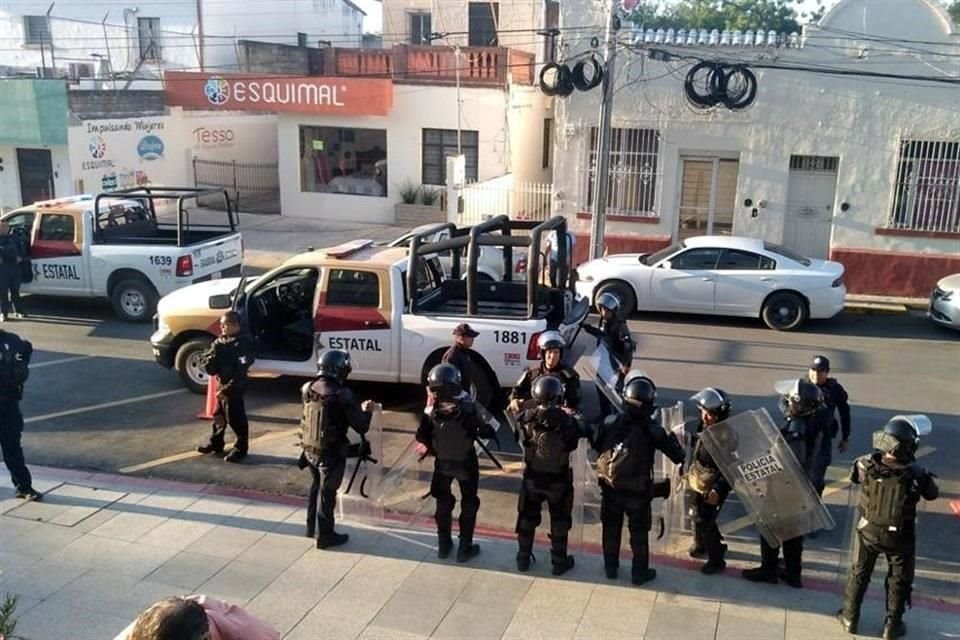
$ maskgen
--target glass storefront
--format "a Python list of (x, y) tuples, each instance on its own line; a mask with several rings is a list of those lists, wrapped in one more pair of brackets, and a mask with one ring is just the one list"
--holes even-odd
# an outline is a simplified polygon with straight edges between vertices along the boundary
[(299, 131), (300, 142), (301, 192), (333, 193), (373, 197), (386, 197), (388, 191), (386, 130), (376, 129), (300, 126)]

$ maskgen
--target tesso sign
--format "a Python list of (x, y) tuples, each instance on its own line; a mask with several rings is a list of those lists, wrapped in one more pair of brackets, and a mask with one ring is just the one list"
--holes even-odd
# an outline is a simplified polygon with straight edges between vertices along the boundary
[(195, 144), (232, 144), (235, 138), (234, 132), (231, 128), (221, 129), (212, 129), (205, 127), (198, 127), (192, 131)]

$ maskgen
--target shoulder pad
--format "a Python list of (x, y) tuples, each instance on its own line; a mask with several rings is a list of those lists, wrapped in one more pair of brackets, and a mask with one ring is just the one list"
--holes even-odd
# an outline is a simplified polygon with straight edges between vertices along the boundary
[(476, 403), (470, 396), (461, 400), (460, 405), (460, 409), (462, 413), (471, 415), (479, 413), (478, 412)]
[(352, 402), (354, 398), (352, 392), (350, 388), (346, 386), (341, 386), (338, 391), (337, 395), (340, 401), (346, 403)]

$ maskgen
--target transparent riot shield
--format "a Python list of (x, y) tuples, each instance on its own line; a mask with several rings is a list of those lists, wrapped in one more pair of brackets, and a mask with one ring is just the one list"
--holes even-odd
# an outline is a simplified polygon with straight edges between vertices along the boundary
[(754, 520), (759, 531), (769, 544), (777, 547), (784, 541), (821, 529), (833, 529), (834, 522), (789, 446), (765, 410), (755, 410), (738, 414), (702, 432), (701, 439)]
[(618, 411), (623, 411), (622, 399), (617, 391), (619, 372), (606, 346), (601, 343), (596, 348), (591, 355), (581, 358), (577, 366), (582, 376), (587, 380), (593, 381), (598, 391), (604, 395)]
[[(585, 521), (590, 519), (586, 512), (594, 509), (590, 499), (590, 484), (596, 485), (596, 477), (589, 459), (589, 445), (585, 439), (581, 439), (576, 450), (570, 455), (570, 462), (573, 478), (573, 497), (572, 526), (568, 538), (568, 545), (571, 549), (584, 550), (584, 544), (590, 539), (585, 528)], [(599, 500), (597, 495), (596, 509), (599, 510)]]
[(385, 520), (410, 525), (423, 517), (423, 513), (430, 502), (430, 486), (434, 465), (433, 458), (420, 454), (417, 450), (417, 442), (411, 438), (410, 442), (402, 450), (383, 477), (379, 494), (379, 502)]
[(490, 447), (490, 441), (493, 440), (497, 450), (501, 448), (500, 444), (501, 430), (501, 422), (481, 404), (476, 404), (478, 414), (482, 421), (492, 428), (494, 432), (494, 437), (480, 440), (475, 446), (478, 456), (483, 457), (484, 453), (480, 445), (481, 441), (484, 446)]
[[(674, 553), (674, 547), (683, 544), (678, 535), (682, 529), (685, 511), (685, 499), (684, 484), (680, 466), (673, 463), (667, 456), (657, 451), (655, 458), (655, 481), (661, 488), (665, 485), (669, 493), (665, 496), (654, 500), (652, 504), (652, 514), (653, 522), (651, 546), (654, 552), (665, 555)], [(687, 452), (689, 447), (685, 440), (683, 403), (678, 401), (675, 405), (660, 408), (660, 423), (667, 432), (674, 434)]]
[(382, 521), (383, 514), (379, 499), (383, 473), (383, 418), (381, 405), (376, 403), (367, 433), (362, 437), (352, 430), (348, 431), (349, 446), (344, 478), (338, 491), (338, 519), (363, 522), (378, 523)]

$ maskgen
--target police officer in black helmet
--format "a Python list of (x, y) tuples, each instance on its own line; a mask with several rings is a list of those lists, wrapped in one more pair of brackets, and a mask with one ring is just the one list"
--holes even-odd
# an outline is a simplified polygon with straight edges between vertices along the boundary
[(316, 536), (316, 548), (326, 549), (347, 543), (349, 535), (335, 532), (334, 513), (338, 488), (342, 482), (349, 450), (348, 427), (362, 435), (368, 431), (375, 404), (369, 399), (358, 405), (345, 382), (353, 368), (349, 352), (337, 349), (327, 349), (318, 357), (318, 376), (316, 380), (304, 384), (301, 390), (303, 405), (301, 440), (302, 450), (301, 465), (309, 468), (313, 479), (307, 506), (307, 537)]
[(581, 433), (580, 417), (573, 410), (562, 407), (564, 391), (563, 381), (555, 375), (542, 375), (532, 384), (532, 397), (537, 407), (520, 412), (518, 419), (524, 453), (524, 468), (522, 485), (519, 497), (516, 530), (519, 548), (516, 559), (518, 571), (525, 572), (529, 570), (536, 529), (541, 521), (542, 502), (548, 502), (551, 525), (550, 529), (552, 574), (561, 575), (574, 566), (574, 558), (567, 553), (568, 534), (572, 526), (572, 514), (574, 491), (572, 471), (569, 462), (570, 453), (576, 449)]
[(693, 426), (693, 458), (691, 466), (686, 475), (686, 484), (690, 495), (694, 529), (694, 543), (689, 554), (694, 557), (707, 556), (708, 560), (701, 568), (702, 572), (709, 575), (722, 571), (726, 565), (724, 558), (727, 547), (723, 541), (717, 522), (722, 507), (731, 487), (711, 455), (701, 441), (700, 434), (714, 425), (727, 419), (732, 409), (731, 400), (721, 388), (708, 387), (689, 398), (698, 408), (700, 415)]
[(892, 640), (906, 634), (903, 616), (910, 599), (915, 566), (915, 530), (916, 508), (920, 499), (935, 500), (939, 494), (934, 474), (916, 463), (915, 457), (920, 436), (930, 432), (930, 420), (925, 416), (894, 416), (882, 429), (873, 434), (874, 453), (858, 458), (852, 466), (850, 481), (861, 486), (859, 502), (856, 549), (845, 592), (844, 608), (837, 613), (842, 626), (851, 634), (857, 633), (862, 602), (878, 556), (884, 554), (888, 565), (886, 584), (886, 617), (883, 633), (884, 640)]
[(623, 522), (626, 515), (633, 555), (631, 581), (640, 586), (656, 577), (656, 570), (649, 567), (649, 544), (648, 537), (652, 522), (651, 502), (654, 497), (669, 495), (669, 486), (655, 487), (653, 472), (655, 450), (659, 450), (676, 464), (683, 464), (685, 457), (684, 450), (674, 435), (666, 432), (653, 416), (656, 409), (656, 385), (646, 376), (637, 376), (627, 382), (622, 395), (627, 414), (606, 419), (599, 427), (593, 442), (595, 448), (599, 453), (597, 464), (598, 479), (601, 490), (601, 510), (602, 538), (605, 572), (608, 579), (617, 579)]
[(479, 553), (480, 547), (472, 541), (480, 502), (478, 495), (479, 467), (474, 441), (479, 437), (488, 439), (494, 436), (493, 429), (480, 418), (475, 404), (471, 397), (463, 392), (460, 372), (453, 364), (443, 363), (433, 367), (428, 374), (427, 385), (434, 402), (424, 411), (415, 438), (419, 444), (417, 450), (420, 455), (433, 455), (435, 459), (434, 471), (429, 492), (436, 500), (435, 520), (438, 534), (438, 558), (447, 558), (452, 550), (452, 513), (457, 502), (451, 490), (452, 481), (457, 480), (461, 497), (457, 562), (464, 563)]
[[(783, 390), (779, 402), (784, 418), (780, 431), (810, 480), (818, 445), (826, 430), (823, 397), (819, 387), (805, 378), (790, 382), (791, 388)], [(745, 579), (756, 582), (778, 583), (778, 578), (793, 588), (802, 588), (802, 569), (803, 535), (782, 542), (785, 570), (778, 569), (780, 547), (771, 547), (761, 535), (761, 567), (743, 570), (742, 574)]]
[(510, 409), (515, 412), (519, 411), (523, 403), (531, 398), (531, 388), (536, 379), (544, 375), (554, 375), (560, 378), (564, 385), (563, 406), (578, 411), (582, 396), (579, 376), (576, 371), (566, 365), (563, 359), (566, 346), (563, 336), (557, 331), (550, 330), (543, 333), (538, 339), (538, 347), (540, 351), (541, 361), (539, 365), (527, 369), (518, 381), (510, 396)]

